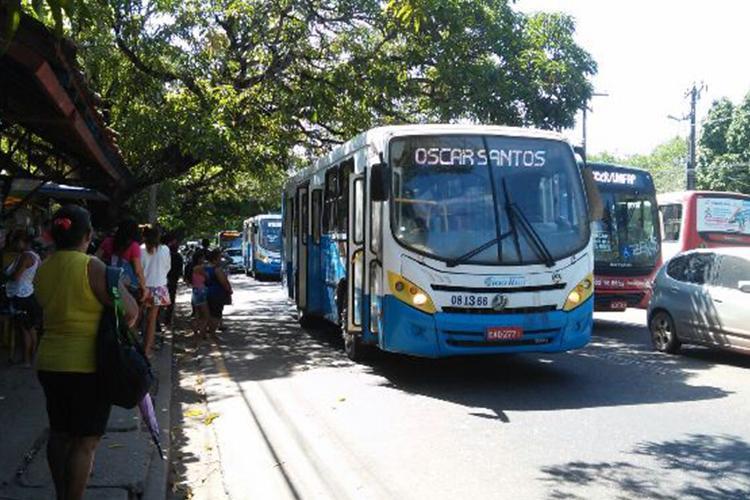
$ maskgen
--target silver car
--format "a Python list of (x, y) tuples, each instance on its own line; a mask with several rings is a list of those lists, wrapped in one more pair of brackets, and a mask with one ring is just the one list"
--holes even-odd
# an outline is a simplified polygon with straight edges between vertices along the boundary
[(648, 309), (648, 323), (654, 348), (662, 352), (677, 353), (682, 344), (698, 344), (742, 351), (750, 353), (750, 248), (713, 248), (684, 252), (669, 260), (658, 272), (653, 283), (653, 292)]

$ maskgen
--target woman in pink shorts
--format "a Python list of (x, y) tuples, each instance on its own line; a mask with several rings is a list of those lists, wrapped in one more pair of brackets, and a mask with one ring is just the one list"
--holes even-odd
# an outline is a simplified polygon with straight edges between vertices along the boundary
[(167, 246), (160, 243), (160, 232), (157, 227), (149, 226), (143, 231), (144, 243), (141, 247), (141, 256), (148, 295), (145, 302), (146, 314), (146, 326), (144, 348), (146, 355), (150, 357), (152, 353), (154, 344), (156, 324), (160, 308), (171, 304), (167, 284), (167, 276), (171, 267), (171, 259), (170, 252)]

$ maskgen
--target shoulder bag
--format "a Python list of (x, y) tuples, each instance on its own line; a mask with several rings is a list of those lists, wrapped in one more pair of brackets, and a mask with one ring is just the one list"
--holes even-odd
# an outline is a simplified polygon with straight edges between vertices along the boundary
[(114, 405), (130, 409), (136, 406), (149, 390), (154, 378), (151, 366), (136, 335), (128, 326), (124, 319), (124, 309), (119, 290), (119, 283), (122, 272), (120, 268), (108, 266), (106, 270), (106, 285), (113, 304), (104, 308), (97, 335), (97, 374), (105, 397)]

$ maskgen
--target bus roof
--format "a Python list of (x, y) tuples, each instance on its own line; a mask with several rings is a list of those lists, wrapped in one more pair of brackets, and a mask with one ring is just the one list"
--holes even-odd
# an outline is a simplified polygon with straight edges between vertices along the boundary
[(258, 220), (256, 221), (271, 219), (281, 219), (281, 214), (275, 213), (273, 214), (262, 214), (256, 215), (247, 219), (243, 221), (243, 224), (251, 223), (252, 222)]
[(638, 167), (615, 164), (603, 162), (587, 162), (587, 166), (593, 168), (610, 170), (619, 171), (637, 174), (646, 175), (650, 177), (651, 175), (649, 171), (643, 168)]
[(377, 154), (383, 152), (386, 142), (394, 137), (416, 135), (448, 135), (470, 134), (497, 135), (512, 137), (524, 137), (569, 142), (562, 134), (555, 132), (530, 128), (512, 127), (489, 125), (459, 124), (411, 124), (376, 127), (361, 133), (345, 143), (337, 147), (329, 153), (318, 158), (312, 165), (293, 175), (288, 180), (288, 184), (294, 184), (298, 181), (313, 175), (317, 172), (363, 148), (373, 147), (372, 153)]
[(750, 195), (734, 192), (713, 191), (705, 190), (687, 190), (685, 191), (678, 191), (658, 194), (657, 199), (659, 204), (676, 203), (684, 201), (692, 196), (698, 196), (729, 197), (750, 199)]

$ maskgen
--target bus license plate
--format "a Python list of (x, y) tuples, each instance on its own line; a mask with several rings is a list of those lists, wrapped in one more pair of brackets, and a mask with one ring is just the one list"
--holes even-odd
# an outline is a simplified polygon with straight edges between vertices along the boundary
[(486, 329), (485, 336), (485, 340), (491, 342), (514, 340), (521, 339), (523, 335), (523, 329), (520, 327), (490, 327)]
[(619, 301), (612, 301), (610, 304), (610, 309), (616, 311), (623, 311), (627, 309), (627, 301), (621, 300)]
[(486, 295), (469, 295), (458, 294), (454, 295), (451, 295), (451, 306), (457, 307), (480, 308), (485, 308), (490, 307), (490, 297)]

